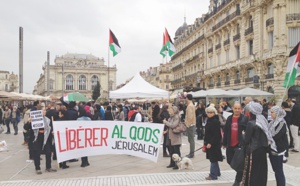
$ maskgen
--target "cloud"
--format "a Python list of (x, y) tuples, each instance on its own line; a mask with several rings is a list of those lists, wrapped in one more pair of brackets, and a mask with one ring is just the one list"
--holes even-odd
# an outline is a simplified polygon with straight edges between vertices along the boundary
[(145, 0), (141, 1), (135, 0), (117, 0), (113, 1), (105, 0), (98, 1), (94, 0), (80, 0), (76, 1), (68, 0), (46, 0), (42, 1), (38, 0), (16, 0), (14, 1), (6, 1), (0, 8), (0, 52), (1, 70), (7, 70), (19, 74), (18, 30), (21, 25), (24, 30), (24, 92), (32, 92), (35, 84), (42, 72), (42, 66), (47, 58), (47, 51), (50, 51), (50, 55), (51, 64), (54, 64), (54, 60), (57, 55), (61, 56), (68, 52), (73, 53), (81, 53), (92, 54), (98, 57), (103, 58), (107, 61), (108, 57), (108, 29), (110, 28), (116, 35), (122, 48), (122, 52), (115, 57), (110, 56), (110, 66), (117, 64), (117, 84), (123, 83), (127, 79), (134, 75), (139, 71), (145, 70), (152, 66), (157, 66), (162, 62), (162, 58), (159, 52), (162, 45), (162, 34), (166, 26), (172, 38), (177, 28), (183, 24), (184, 11), (186, 14), (188, 24), (193, 24), (195, 19), (207, 11), (209, 1), (205, 2), (197, 0)]

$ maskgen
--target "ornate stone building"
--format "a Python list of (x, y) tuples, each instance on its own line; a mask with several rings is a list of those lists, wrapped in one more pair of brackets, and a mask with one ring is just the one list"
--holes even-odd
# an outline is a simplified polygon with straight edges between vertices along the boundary
[(4, 91), (13, 92), (18, 92), (18, 76), (12, 72), (10, 75), (9, 71), (1, 71), (0, 69), (0, 90)]
[(167, 91), (171, 89), (171, 79), (173, 78), (172, 76), (171, 69), (172, 65), (171, 63), (168, 63), (164, 64), (160, 64), (160, 66), (156, 67), (151, 67), (146, 71), (140, 72), (141, 76), (148, 82), (153, 85), (161, 89), (167, 90)]
[(288, 56), (291, 50), (300, 40), (300, 0), (210, 0), (210, 4), (208, 13), (203, 15), (195, 20), (194, 24), (188, 25), (185, 23), (176, 31), (174, 43), (176, 48), (176, 52), (171, 59), (172, 65), (173, 78), (172, 83), (173, 88), (179, 88), (185, 85), (194, 86), (204, 88), (238, 89), (246, 87), (257, 88), (266, 91), (273, 92), (277, 95), (283, 95), (284, 89), (282, 86), (286, 69)]
[(49, 65), (49, 80), (47, 81), (48, 64), (43, 65), (43, 73), (41, 73), (40, 77), (35, 87), (34, 93), (44, 96), (48, 95), (47, 89), (49, 86), (49, 95), (60, 97), (65, 93), (72, 92), (79, 92), (85, 95), (90, 99), (91, 99), (92, 92), (98, 80), (101, 86), (101, 98), (108, 98), (108, 88), (113, 91), (116, 87), (116, 72), (117, 70), (115, 66), (109, 68), (109, 77), (110, 83), (108, 87), (108, 67), (104, 63), (104, 59), (96, 57), (92, 55), (86, 54), (76, 54), (68, 53), (62, 56), (57, 56), (54, 61), (54, 65)]

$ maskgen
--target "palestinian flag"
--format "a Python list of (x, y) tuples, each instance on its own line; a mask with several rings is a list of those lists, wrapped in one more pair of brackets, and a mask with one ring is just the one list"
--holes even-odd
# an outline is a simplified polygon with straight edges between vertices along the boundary
[(174, 54), (175, 50), (175, 48), (170, 36), (166, 28), (165, 29), (165, 40), (167, 47), (167, 49), (170, 57), (171, 56)]
[(166, 55), (167, 50), (166, 41), (165, 35), (163, 32), (163, 46), (160, 52), (160, 53), (163, 57), (163, 59)]
[(121, 52), (121, 48), (118, 42), (118, 40), (115, 36), (113, 32), (110, 30), (108, 31), (110, 31), (109, 36), (109, 45), (110, 49), (113, 53), (113, 57), (117, 55), (117, 54)]
[(294, 85), (295, 81), (295, 80), (299, 75), (300, 77), (300, 42), (295, 46), (297, 47), (293, 48), (289, 55), (285, 78), (283, 86), (285, 87), (289, 87)]

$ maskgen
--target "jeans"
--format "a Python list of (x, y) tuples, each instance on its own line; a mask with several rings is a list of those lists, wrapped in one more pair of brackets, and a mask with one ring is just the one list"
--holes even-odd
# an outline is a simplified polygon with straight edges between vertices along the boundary
[(10, 119), (4, 119), (5, 124), (7, 128), (7, 132), (10, 133), (10, 128), (9, 123), (10, 125)]
[(291, 132), (294, 144), (294, 149), (299, 151), (299, 146), (298, 131), (299, 127), (295, 125), (290, 125)]
[(218, 162), (211, 162), (210, 169), (210, 174), (209, 176), (214, 180), (216, 180), (218, 176), (219, 176), (221, 175), (219, 166)]
[(18, 123), (16, 118), (12, 118), (11, 122), (13, 125), (15, 133), (16, 135), (18, 132)]
[(270, 154), (269, 156), (273, 171), (275, 172), (275, 174), (277, 186), (285, 186), (286, 182), (285, 177), (283, 170), (283, 155), (279, 156), (275, 156)]
[(187, 133), (188, 141), (190, 144), (190, 155), (194, 156), (192, 155), (194, 155), (195, 147), (195, 138), (194, 140), (195, 132), (195, 125), (188, 127), (186, 131)]

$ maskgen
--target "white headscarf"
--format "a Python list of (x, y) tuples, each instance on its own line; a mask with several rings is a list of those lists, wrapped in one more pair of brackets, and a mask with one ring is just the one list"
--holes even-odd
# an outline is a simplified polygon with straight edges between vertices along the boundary
[(261, 128), (266, 135), (268, 140), (268, 142), (271, 147), (271, 149), (277, 152), (277, 148), (274, 140), (272, 136), (271, 130), (271, 126), (266, 119), (262, 114), (263, 108), (261, 104), (251, 101), (246, 107), (252, 114), (256, 115), (256, 125)]
[[(278, 106), (274, 106), (271, 108), (271, 112), (277, 113), (276, 114), (276, 118), (270, 122), (270, 124), (272, 128), (271, 133), (272, 131), (272, 136), (275, 136), (281, 129), (285, 124), (286, 122), (284, 118), (286, 115), (286, 114), (285, 110)], [(275, 127), (277, 127), (276, 131), (275, 128)]]

